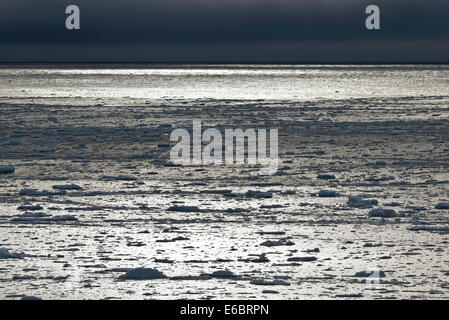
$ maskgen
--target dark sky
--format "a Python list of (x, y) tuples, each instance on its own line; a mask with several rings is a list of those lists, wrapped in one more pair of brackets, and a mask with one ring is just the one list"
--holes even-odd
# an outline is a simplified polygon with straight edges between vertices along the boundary
[[(116, 61), (131, 62), (135, 61), (248, 62), (352, 62), (377, 61), (408, 62), (412, 61), (449, 62), (449, 0), (209, 0), (0, 0), (0, 62), (27, 61)], [(365, 27), (365, 8), (372, 3), (381, 8), (381, 31), (368, 31)], [(71, 4), (79, 5), (81, 12), (81, 30), (70, 31), (65, 28), (65, 7)]]

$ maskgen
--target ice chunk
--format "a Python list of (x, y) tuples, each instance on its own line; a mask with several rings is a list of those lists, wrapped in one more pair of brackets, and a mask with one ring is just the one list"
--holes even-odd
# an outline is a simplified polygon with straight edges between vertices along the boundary
[(225, 270), (221, 270), (213, 272), (211, 276), (213, 277), (220, 278), (227, 278), (234, 277), (234, 275), (231, 271)]
[(373, 271), (366, 270), (366, 271), (357, 272), (354, 276), (354, 277), (371, 278), (385, 278), (386, 276), (384, 271), (377, 271), (373, 270)]
[(449, 210), (449, 203), (439, 203), (439, 204), (435, 206), (435, 209), (445, 210)]
[(319, 179), (326, 180), (332, 180), (336, 179), (335, 175), (329, 174), (320, 174), (316, 177)]
[(199, 212), (202, 210), (196, 206), (172, 206), (167, 209), (167, 211), (184, 212)]
[(5, 174), (14, 173), (15, 171), (15, 170), (14, 166), (0, 166), (0, 174)]
[(287, 261), (292, 262), (312, 262), (318, 260), (316, 257), (312, 256), (308, 257), (296, 257), (288, 258)]
[(64, 215), (62, 216), (56, 216), (51, 218), (52, 221), (57, 222), (76, 222), (79, 220), (75, 217), (70, 215)]
[(365, 200), (360, 197), (356, 196), (350, 196), (347, 202), (347, 205), (350, 207), (361, 208), (371, 208), (373, 204), (374, 205), (377, 205), (379, 201), (375, 200)]
[(26, 223), (38, 223), (46, 221), (44, 219), (51, 217), (52, 216), (47, 214), (40, 212), (42, 213), (25, 213), (16, 217), (11, 219), (11, 222)]
[(102, 180), (113, 181), (135, 181), (138, 179), (135, 177), (123, 175), (118, 175), (120, 176), (104, 176), (103, 175)]
[(33, 296), (22, 296), (21, 300), (26, 301), (42, 300), (43, 299)]
[(245, 195), (246, 197), (253, 198), (272, 198), (272, 193), (270, 192), (266, 192), (258, 191), (248, 190)]
[(287, 282), (282, 280), (275, 280), (271, 281), (263, 280), (253, 280), (249, 283), (254, 285), (269, 286), (290, 286), (290, 283)]
[(378, 208), (370, 211), (369, 214), (370, 217), (374, 217), (391, 218), (396, 217), (396, 211), (392, 209), (386, 209)]
[(18, 210), (23, 211), (35, 211), (42, 210), (43, 208), (42, 206), (38, 205), (23, 205), (18, 207)]
[(11, 146), (16, 146), (21, 144), (21, 141), (17, 139), (11, 139), (5, 144)]
[(338, 195), (339, 194), (335, 191), (329, 190), (320, 190), (318, 194), (319, 197), (337, 197)]
[(271, 247), (278, 246), (292, 246), (295, 244), (291, 241), (286, 240), (288, 239), (281, 239), (277, 240), (269, 240), (265, 241), (259, 245), (264, 246)]
[(65, 195), (67, 191), (63, 190), (57, 192), (41, 191), (40, 191), (36, 189), (25, 188), (19, 191), (19, 195), (24, 196), (48, 196)]
[(22, 259), (26, 256), (24, 253), (18, 252), (12, 252), (5, 248), (0, 248), (0, 259)]
[(71, 184), (67, 185), (55, 185), (51, 188), (58, 190), (81, 190), (83, 189), (79, 186), (75, 184)]
[(421, 231), (440, 232), (449, 232), (449, 226), (418, 226), (410, 228), (407, 230), (414, 231)]
[(126, 280), (148, 280), (159, 279), (163, 279), (167, 278), (163, 273), (155, 269), (149, 268), (135, 268), (137, 269), (133, 269), (129, 270), (124, 274), (119, 277), (119, 279)]
[(19, 195), (35, 196), (39, 196), (43, 195), (43, 192), (39, 191), (35, 189), (32, 189), (26, 188), (19, 191)]

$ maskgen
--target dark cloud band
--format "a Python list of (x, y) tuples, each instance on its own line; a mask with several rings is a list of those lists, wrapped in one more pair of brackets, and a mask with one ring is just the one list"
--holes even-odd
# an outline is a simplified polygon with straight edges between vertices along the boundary
[[(445, 0), (396, 0), (374, 0), (381, 9), (381, 31), (369, 31), (365, 29), (365, 8), (374, 1), (360, 0), (239, 0), (218, 0), (214, 1), (198, 0), (129, 0), (125, 1), (103, 0), (82, 0), (69, 2), (49, 0), (2, 0), (0, 14), (0, 47), (5, 48), (16, 46), (60, 46), (75, 45), (79, 47), (88, 46), (166, 46), (169, 51), (170, 47), (189, 46), (203, 46), (242, 45), (268, 43), (274, 46), (292, 43), (331, 42), (347, 43), (348, 49), (359, 42), (372, 41), (387, 43), (410, 41), (440, 42), (443, 46), (449, 39), (449, 2)], [(70, 4), (77, 4), (81, 10), (81, 30), (69, 31), (65, 29), (65, 7)], [(6, 56), (0, 53), (0, 59)]]

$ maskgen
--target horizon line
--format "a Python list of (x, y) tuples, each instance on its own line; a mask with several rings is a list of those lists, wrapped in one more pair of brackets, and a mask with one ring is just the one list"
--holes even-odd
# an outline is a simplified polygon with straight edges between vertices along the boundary
[(266, 65), (270, 64), (275, 65), (290, 65), (292, 64), (309, 65), (369, 65), (367, 64), (376, 65), (421, 65), (425, 64), (432, 65), (444, 65), (449, 64), (449, 61), (360, 61), (354, 62), (346, 61), (348, 62), (336, 61), (285, 61), (281, 62), (277, 61), (260, 61), (256, 62), (246, 61), (16, 61), (4, 62), (0, 61), (0, 65), (17, 64), (17, 65), (30, 64), (109, 64), (173, 64), (191, 64), (195, 65), (204, 64), (208, 64), (212, 65), (217, 64), (237, 64), (248, 65), (252, 64), (259, 65)]

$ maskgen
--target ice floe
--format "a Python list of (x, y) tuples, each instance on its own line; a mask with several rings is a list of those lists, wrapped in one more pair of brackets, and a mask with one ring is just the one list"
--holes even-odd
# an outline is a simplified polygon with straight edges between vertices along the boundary
[(251, 198), (272, 198), (273, 194), (271, 192), (267, 192), (259, 191), (248, 190), (245, 195), (246, 197)]
[(391, 209), (387, 209), (377, 208), (378, 209), (374, 209), (369, 212), (369, 216), (372, 217), (373, 217), (392, 218), (397, 216), (397, 214), (395, 210)]
[(347, 205), (350, 207), (361, 208), (372, 208), (373, 205), (377, 205), (379, 201), (375, 200), (365, 200), (358, 196), (349, 196), (347, 203)]
[(445, 203), (440, 203), (435, 206), (435, 209), (444, 210), (449, 210), (449, 202)]
[(0, 259), (22, 259), (27, 256), (24, 253), (20, 252), (12, 252), (9, 250), (5, 248), (0, 248)]
[(220, 270), (212, 273), (211, 276), (215, 278), (231, 278), (236, 276), (231, 272), (232, 271), (227, 270)]
[(66, 193), (66, 191), (65, 190), (61, 190), (56, 192), (44, 191), (40, 191), (36, 189), (24, 188), (19, 191), (19, 195), (24, 196), (48, 196), (65, 195)]
[(318, 259), (317, 257), (311, 256), (309, 257), (292, 257), (287, 259), (288, 262), (310, 262), (317, 261)]
[(332, 180), (336, 179), (335, 175), (331, 174), (320, 174), (316, 177), (319, 179), (324, 180)]
[(196, 206), (172, 206), (168, 208), (167, 211), (182, 212), (199, 212), (202, 210)]
[(120, 175), (118, 176), (104, 176), (103, 175), (102, 180), (111, 181), (136, 181), (137, 179), (136, 177), (124, 175)]
[(11, 222), (19, 223), (40, 224), (47, 224), (57, 222), (76, 222), (79, 220), (75, 217), (70, 215), (54, 216), (40, 212), (38, 213), (25, 213), (21, 215), (16, 216), (11, 219)]
[(34, 301), (41, 300), (43, 299), (33, 296), (22, 296), (21, 300), (24, 301)]
[(290, 283), (287, 282), (282, 280), (271, 280), (273, 281), (267, 280), (252, 280), (251, 279), (250, 284), (262, 286), (290, 286)]
[(318, 193), (318, 197), (338, 197), (338, 193), (336, 191), (328, 190), (320, 190)]
[(39, 205), (23, 205), (18, 207), (18, 210), (23, 211), (36, 211), (43, 210), (43, 207)]
[(163, 273), (155, 269), (151, 268), (138, 268), (134, 269), (130, 269), (124, 274), (119, 277), (119, 279), (126, 280), (145, 280), (164, 279), (168, 277), (163, 274)]
[(79, 186), (75, 184), (69, 184), (67, 185), (56, 185), (52, 186), (53, 189), (58, 190), (82, 190), (82, 187)]
[(443, 232), (449, 232), (449, 226), (416, 226), (408, 229), (411, 231), (418, 231)]
[(15, 171), (15, 167), (13, 166), (0, 166), (0, 174), (5, 174), (14, 173)]
[(43, 192), (36, 189), (32, 189), (26, 188), (19, 191), (19, 195), (35, 196), (39, 196), (43, 195)]
[(260, 244), (262, 246), (270, 247), (281, 246), (293, 246), (294, 244), (295, 243), (286, 239), (280, 239), (278, 240), (269, 240), (265, 241)]
[(385, 278), (386, 276), (385, 272), (380, 270), (379, 271), (375, 270), (371, 271), (372, 270), (366, 270), (364, 271), (356, 272), (354, 276), (354, 277), (365, 278)]

